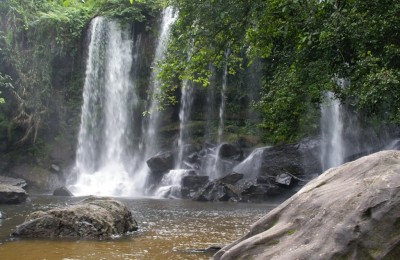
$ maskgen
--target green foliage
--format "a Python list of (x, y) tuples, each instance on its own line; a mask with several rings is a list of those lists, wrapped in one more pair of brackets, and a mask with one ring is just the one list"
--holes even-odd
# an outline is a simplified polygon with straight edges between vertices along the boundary
[[(264, 84), (261, 93), (261, 100), (253, 106), (260, 112), (262, 119), (261, 128), (265, 131), (264, 139), (275, 143), (293, 141), (305, 134), (313, 132), (316, 128), (320, 104), (325, 91), (332, 91), (337, 96), (343, 99), (351, 99), (355, 105), (365, 113), (388, 121), (400, 123), (400, 85), (400, 41), (400, 2), (393, 0), (375, 1), (371, 0), (331, 1), (308, 0), (284, 1), (273, 0), (209, 1), (169, 0), (168, 3), (176, 7), (179, 12), (179, 17), (174, 27), (166, 59), (162, 64), (161, 78), (164, 83), (164, 100), (176, 101), (173, 96), (181, 81), (185, 79), (194, 81), (204, 86), (209, 84), (210, 73), (209, 64), (220, 70), (227, 62), (230, 74), (243, 73), (245, 68), (256, 59), (261, 59), (264, 66), (262, 73)], [(337, 83), (335, 79), (346, 79), (351, 82), (350, 87), (343, 89)], [(225, 52), (230, 49), (230, 54), (226, 59)]]
[[(24, 129), (25, 133), (20, 137), (20, 142), (32, 141), (36, 140), (39, 129), (45, 126), (50, 113), (49, 108), (54, 101), (56, 92), (55, 87), (60, 88), (71, 86), (76, 87), (76, 75), (71, 76), (71, 84), (64, 82), (65, 86), (54, 86), (53, 71), (55, 60), (72, 60), (74, 66), (82, 52), (80, 48), (83, 37), (90, 21), (95, 16), (102, 15), (123, 20), (127, 22), (150, 22), (159, 9), (159, 4), (156, 0), (142, 1), (136, 1), (131, 4), (126, 0), (39, 0), (31, 1), (9, 0), (0, 2), (0, 13), (2, 22), (0, 28), (0, 73), (11, 75), (13, 88), (8, 90), (12, 98), (15, 109), (8, 116), (15, 126)], [(66, 94), (70, 90), (64, 90)], [(66, 102), (74, 103), (70, 100)]]

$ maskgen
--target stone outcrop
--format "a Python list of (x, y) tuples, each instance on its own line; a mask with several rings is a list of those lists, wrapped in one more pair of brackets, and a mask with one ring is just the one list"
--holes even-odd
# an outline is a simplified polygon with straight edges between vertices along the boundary
[(396, 259), (400, 252), (400, 151), (383, 151), (329, 170), (310, 182), (289, 199), (252, 225), (250, 232), (242, 238), (218, 251), (213, 259), (381, 259)]
[(53, 196), (60, 196), (69, 197), (73, 196), (72, 192), (67, 189), (67, 188), (63, 186), (63, 187), (56, 188), (53, 192)]
[(174, 168), (174, 153), (172, 152), (164, 152), (156, 155), (147, 160), (146, 162), (152, 173), (159, 174), (165, 173)]
[(10, 175), (26, 180), (30, 188), (43, 192), (44, 191), (48, 192), (54, 190), (54, 189), (63, 185), (63, 180), (60, 174), (56, 174), (50, 171), (49, 169), (43, 168), (37, 165), (32, 165), (23, 163), (14, 166), (10, 170)]
[(15, 186), (22, 188), (26, 188), (28, 186), (26, 181), (23, 179), (19, 178), (15, 178), (4, 176), (0, 176), (0, 184)]
[(227, 143), (223, 143), (222, 145), (221, 143), (217, 149), (218, 153), (218, 157), (221, 158), (225, 159), (228, 158), (233, 158), (236, 160), (241, 160), (243, 155), (243, 152), (236, 146), (232, 144)]
[(108, 198), (99, 198), (93, 197), (84, 200), (78, 204), (61, 208), (52, 209), (46, 212), (40, 211), (31, 213), (23, 224), (19, 225), (13, 233), (13, 235), (18, 237), (41, 238), (59, 238), (63, 237), (96, 238), (108, 238), (114, 235), (120, 235), (124, 233), (137, 230), (137, 224), (128, 208), (118, 201)]
[(234, 186), (230, 184), (221, 182), (222, 181), (216, 180), (208, 183), (195, 194), (194, 193), (193, 200), (196, 201), (239, 201), (241, 198), (239, 190)]
[(28, 194), (23, 188), (16, 186), (5, 184), (0, 184), (0, 204), (16, 204), (20, 203), (25, 202), (28, 197)]

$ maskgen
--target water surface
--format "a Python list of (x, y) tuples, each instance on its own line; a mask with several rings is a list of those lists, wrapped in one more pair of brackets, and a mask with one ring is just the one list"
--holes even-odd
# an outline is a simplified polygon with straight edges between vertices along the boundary
[(0, 221), (0, 259), (149, 259), (208, 259), (212, 254), (202, 252), (202, 250), (213, 245), (222, 245), (233, 241), (240, 237), (248, 231), (250, 225), (271, 210), (275, 204), (229, 203), (203, 203), (184, 200), (165, 200), (144, 198), (140, 199), (118, 198), (131, 209), (140, 229), (136, 232), (117, 238), (99, 241), (87, 240), (58, 240), (18, 239), (12, 238), (10, 234), (15, 226), (23, 222), (27, 214), (34, 211), (47, 209), (72, 204), (84, 198), (61, 198), (49, 196), (32, 196), (31, 202), (19, 205), (0, 205), (0, 211), (7, 214), (8, 218)]

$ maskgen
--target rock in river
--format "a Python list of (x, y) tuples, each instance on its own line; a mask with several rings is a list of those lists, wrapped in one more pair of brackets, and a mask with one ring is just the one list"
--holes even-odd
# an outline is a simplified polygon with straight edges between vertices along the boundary
[(364, 259), (397, 259), (400, 254), (400, 151), (383, 151), (329, 170), (303, 187), (299, 192), (252, 225), (250, 232), (242, 238), (218, 251), (213, 259)]
[(27, 192), (22, 188), (17, 186), (10, 185), (4, 184), (0, 184), (0, 204), (15, 204), (25, 202), (28, 196)]
[(23, 224), (19, 225), (13, 233), (14, 236), (22, 237), (49, 238), (73, 237), (86, 238), (108, 238), (114, 235), (119, 235), (128, 232), (137, 230), (137, 224), (128, 208), (120, 202), (109, 198), (101, 198), (91, 197), (75, 205), (50, 210), (46, 212), (40, 211), (31, 213)]
[(67, 189), (67, 188), (63, 186), (64, 187), (59, 187), (54, 190), (53, 192), (53, 196), (60, 196), (69, 197), (73, 196), (72, 192)]

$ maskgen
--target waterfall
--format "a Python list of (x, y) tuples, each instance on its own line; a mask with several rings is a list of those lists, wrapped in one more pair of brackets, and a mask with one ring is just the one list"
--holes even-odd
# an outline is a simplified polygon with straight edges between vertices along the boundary
[(150, 114), (148, 120), (147, 125), (144, 129), (143, 133), (145, 142), (144, 143), (146, 152), (145, 153), (146, 157), (152, 155), (159, 150), (158, 143), (158, 137), (156, 133), (158, 126), (159, 128), (160, 114), (158, 110), (159, 104), (157, 98), (155, 98), (160, 92), (160, 83), (157, 77), (159, 73), (160, 69), (157, 67), (157, 63), (161, 61), (164, 57), (166, 47), (168, 43), (170, 30), (171, 26), (177, 18), (174, 11), (172, 7), (168, 7), (162, 12), (162, 17), (161, 28), (155, 53), (155, 57), (153, 63), (153, 71), (152, 69), (150, 92), (148, 101)]
[(180, 123), (180, 130), (178, 142), (178, 149), (179, 149), (177, 162), (175, 163), (176, 167), (174, 168), (182, 168), (184, 164), (183, 159), (185, 151), (185, 145), (190, 133), (188, 124), (189, 122), (191, 110), (193, 102), (193, 89), (192, 85), (188, 80), (184, 80), (182, 84), (181, 102), (180, 107), (179, 115)]
[(223, 164), (219, 158), (220, 150), (224, 128), (225, 123), (224, 121), (226, 106), (226, 98), (227, 84), (228, 68), (228, 64), (229, 48), (225, 53), (225, 62), (222, 73), (221, 98), (219, 110), (219, 121), (218, 130), (217, 143), (219, 146), (215, 149), (215, 153), (213, 157), (213, 162), (207, 170), (210, 177), (210, 179), (215, 179), (222, 176), (220, 176), (223, 170)]
[(215, 84), (215, 76), (216, 72), (215, 71), (215, 67), (211, 65), (209, 65), (209, 69), (211, 72), (210, 81), (210, 85), (207, 89), (206, 104), (206, 109), (205, 111), (206, 115), (205, 136), (204, 142), (209, 144), (212, 140), (212, 130), (215, 111), (215, 89), (212, 84)]
[(344, 163), (345, 151), (345, 144), (343, 136), (343, 121), (341, 105), (339, 100), (335, 99), (332, 92), (328, 92), (326, 95), (327, 103), (322, 106), (321, 113), (321, 133), (322, 137), (321, 152), (321, 164), (323, 171), (332, 167), (338, 166)]
[(160, 150), (159, 143), (159, 138), (157, 132), (160, 122), (160, 113), (158, 110), (159, 103), (156, 97), (160, 92), (160, 83), (157, 77), (160, 70), (157, 63), (161, 61), (164, 57), (166, 48), (168, 44), (171, 26), (175, 22), (177, 15), (171, 6), (163, 10), (160, 28), (160, 31), (156, 47), (154, 59), (152, 65), (151, 84), (149, 90), (147, 103), (148, 103), (147, 109), (150, 112), (142, 126), (142, 137), (143, 135), (142, 145), (144, 148), (144, 159), (140, 168), (137, 172), (135, 176), (136, 181), (134, 185), (139, 189), (143, 189), (146, 184), (146, 180), (149, 170), (146, 163), (146, 159), (153, 155)]
[(127, 28), (123, 28), (118, 22), (101, 17), (96, 17), (91, 24), (90, 39), (83, 95), (83, 102), (76, 160), (77, 181), (71, 190), (77, 195), (86, 195), (90, 194), (124, 196), (131, 194), (131, 190), (127, 185), (130, 181), (130, 160), (132, 156), (129, 150), (131, 137), (130, 126), (136, 124), (129, 116), (129, 104), (134, 104), (138, 102), (134, 84), (135, 80), (130, 74), (133, 62), (133, 57), (140, 58), (132, 53), (133, 46), (132, 41), (132, 36)]
[(263, 155), (266, 149), (270, 148), (268, 147), (260, 147), (262, 148), (257, 148), (253, 150), (251, 154), (244, 160), (233, 168), (233, 172), (242, 174), (247, 178), (256, 178), (259, 174), (262, 167)]
[(225, 53), (225, 62), (223, 70), (222, 78), (221, 97), (221, 101), (219, 111), (219, 119), (218, 134), (218, 138), (217, 140), (218, 144), (221, 143), (223, 133), (224, 129), (224, 121), (226, 106), (226, 96), (227, 86), (228, 66), (227, 62), (228, 64), (229, 48)]
[(169, 197), (170, 198), (180, 198), (181, 196), (181, 181), (184, 176), (187, 175), (187, 170), (181, 169), (177, 169), (175, 170), (171, 170), (166, 174), (163, 177), (161, 181), (160, 186), (155, 193), (155, 197), (165, 198)]

